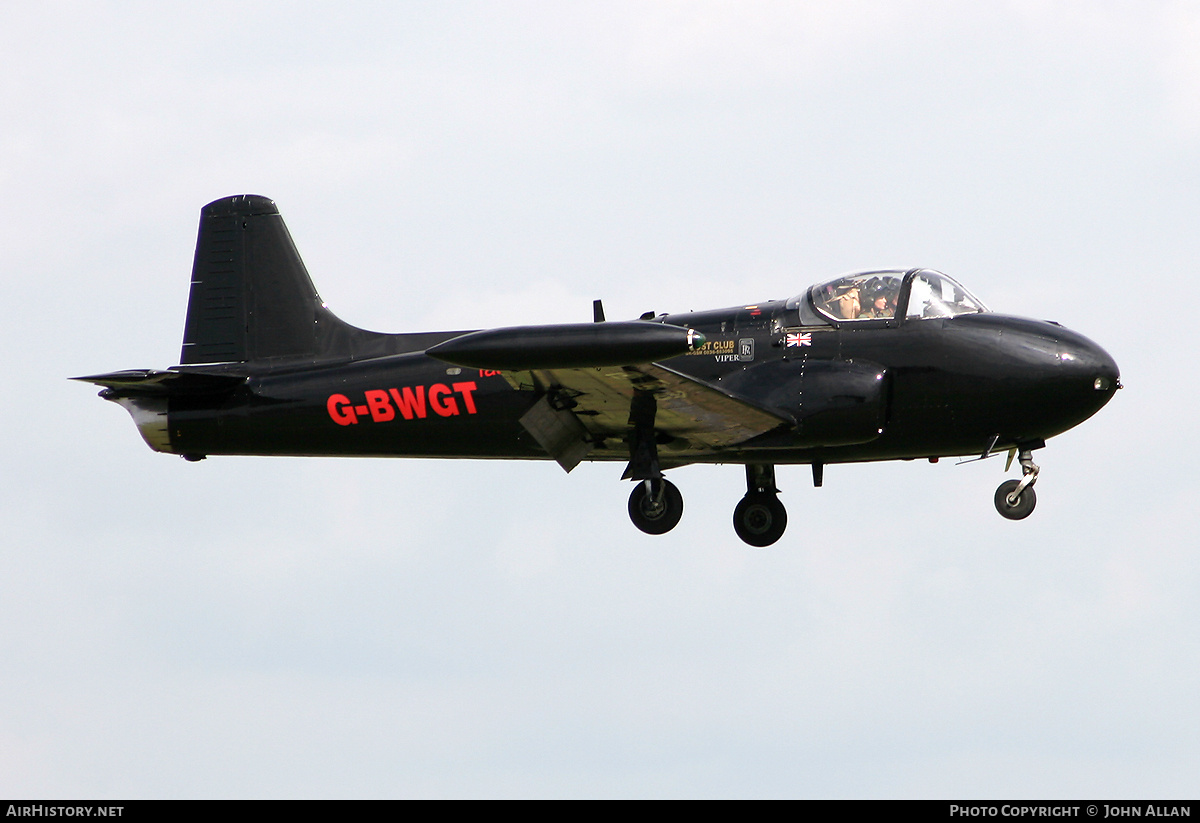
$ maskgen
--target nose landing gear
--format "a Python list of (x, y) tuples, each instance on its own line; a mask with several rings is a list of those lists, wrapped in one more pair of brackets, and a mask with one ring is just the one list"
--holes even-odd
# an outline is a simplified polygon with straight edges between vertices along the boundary
[(1008, 480), (998, 487), (994, 499), (996, 509), (1004, 517), (1011, 520), (1019, 520), (1028, 517), (1033, 511), (1036, 505), (1036, 494), (1033, 487), (1037, 480), (1040, 469), (1032, 460), (1031, 450), (1021, 450), (1019, 459), (1023, 475), (1020, 480)]

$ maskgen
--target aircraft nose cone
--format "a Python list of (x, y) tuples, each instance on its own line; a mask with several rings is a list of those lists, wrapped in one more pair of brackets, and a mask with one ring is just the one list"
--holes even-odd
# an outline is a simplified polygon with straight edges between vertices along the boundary
[(1090, 408), (1089, 415), (1103, 407), (1121, 386), (1119, 369), (1114, 359), (1104, 349), (1084, 336), (1064, 331), (1059, 337), (1058, 357), (1064, 378), (1068, 381), (1073, 393), (1083, 405)]

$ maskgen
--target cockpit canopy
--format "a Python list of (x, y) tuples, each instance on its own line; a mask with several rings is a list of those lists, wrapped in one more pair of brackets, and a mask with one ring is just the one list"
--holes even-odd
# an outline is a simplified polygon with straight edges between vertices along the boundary
[[(932, 270), (920, 269), (906, 272), (898, 270), (864, 272), (847, 275), (812, 287), (809, 292), (812, 307), (822, 316), (837, 322), (890, 319), (900, 316), (906, 319), (941, 318), (987, 311), (983, 303), (950, 277)], [(802, 295), (788, 302), (800, 303), (803, 299)]]

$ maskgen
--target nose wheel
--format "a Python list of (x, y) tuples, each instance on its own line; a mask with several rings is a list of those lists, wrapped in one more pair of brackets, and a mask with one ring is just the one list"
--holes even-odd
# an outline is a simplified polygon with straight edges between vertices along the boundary
[(640, 530), (648, 534), (657, 535), (666, 533), (675, 527), (681, 519), (683, 511), (683, 502), (682, 495), (674, 484), (664, 478), (642, 480), (636, 484), (629, 498), (628, 511), (632, 522)]
[(1020, 453), (1020, 462), (1023, 475), (1020, 480), (1009, 480), (1001, 484), (995, 494), (994, 503), (997, 510), (1005, 519), (1018, 520), (1028, 517), (1033, 511), (1036, 505), (1036, 494), (1033, 487), (1037, 480), (1040, 469), (1033, 461), (1031, 451), (1023, 449)]

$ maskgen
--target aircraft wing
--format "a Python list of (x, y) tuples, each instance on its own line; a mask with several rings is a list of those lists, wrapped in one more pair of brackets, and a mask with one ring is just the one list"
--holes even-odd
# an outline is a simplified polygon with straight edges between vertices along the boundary
[(562, 368), (502, 372), (509, 383), (518, 389), (544, 392), (544, 396), (522, 422), (538, 441), (568, 471), (593, 449), (628, 454), (628, 447), (623, 441), (630, 430), (630, 411), (636, 393), (651, 393), (656, 401), (654, 429), (675, 439), (662, 446), (664, 464), (684, 464), (687, 452), (713, 452), (732, 447), (779, 427), (796, 423), (784, 413), (749, 403), (717, 387), (656, 363), (586, 368)]
[[(630, 452), (627, 440), (634, 425), (652, 425), (666, 463), (689, 463), (689, 454), (718, 452), (781, 426), (795, 424), (795, 420), (781, 412), (750, 403), (713, 384), (693, 378), (657, 363), (696, 350), (705, 343), (703, 335), (687, 327), (645, 321), (603, 322), (598, 306), (596, 323), (499, 328), (464, 334), (427, 349), (427, 355), (462, 366), (500, 371), (515, 389), (539, 393), (540, 398), (520, 421), (542, 447), (568, 471), (595, 449), (611, 459)], [(630, 418), (637, 407), (638, 424)]]

